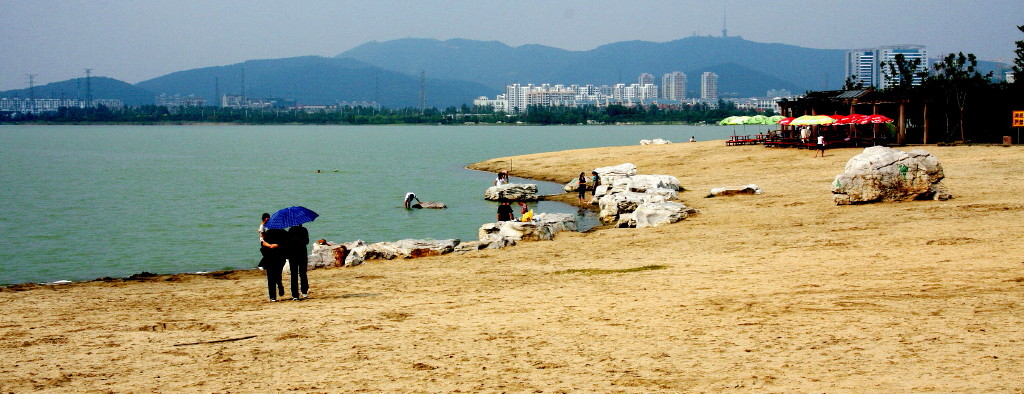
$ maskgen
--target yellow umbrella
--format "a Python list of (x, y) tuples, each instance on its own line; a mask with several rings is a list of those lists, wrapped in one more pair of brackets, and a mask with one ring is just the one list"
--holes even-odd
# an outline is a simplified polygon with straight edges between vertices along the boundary
[(807, 125), (828, 125), (836, 121), (831, 117), (823, 115), (804, 115), (793, 120), (790, 124), (794, 126)]

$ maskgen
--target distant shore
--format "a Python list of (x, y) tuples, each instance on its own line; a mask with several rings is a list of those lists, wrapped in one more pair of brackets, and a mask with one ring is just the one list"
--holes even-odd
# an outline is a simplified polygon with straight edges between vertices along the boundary
[[(838, 206), (831, 201), (831, 180), (860, 149), (830, 149), (824, 158), (812, 158), (813, 151), (746, 146), (726, 147), (720, 140), (707, 142), (569, 150), (514, 157), (514, 176), (559, 182), (587, 169), (630, 162), (642, 173), (675, 175), (686, 189), (679, 197), (701, 212), (673, 225), (646, 229), (609, 229), (587, 233), (560, 233), (554, 241), (521, 243), (511, 248), (409, 260), (371, 261), (355, 268), (310, 270), (310, 300), (267, 303), (265, 278), (256, 270), (77, 283), (0, 291), (7, 320), (0, 328), (0, 354), (8, 363), (0, 382), (5, 391), (59, 390), (64, 391), (714, 391), (1024, 391), (1024, 349), (1020, 345), (1024, 298), (1024, 246), (1019, 241), (1024, 215), (1016, 184), (1023, 182), (1024, 148), (993, 146), (920, 146), (942, 161), (953, 200)], [(711, 187), (757, 183), (764, 195), (705, 198)], [(497, 158), (472, 165), (474, 169), (505, 168), (509, 158)]]

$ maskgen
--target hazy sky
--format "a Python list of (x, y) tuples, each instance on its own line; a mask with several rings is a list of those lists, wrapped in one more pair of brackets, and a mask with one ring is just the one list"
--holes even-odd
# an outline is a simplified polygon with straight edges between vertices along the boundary
[(654, 1), (586, 0), (469, 1), (367, 0), (352, 1), (118, 0), (0, 0), (0, 90), (28, 88), (28, 74), (36, 74), (36, 86), (83, 76), (85, 68), (92, 68), (94, 76), (108, 76), (132, 83), (191, 68), (238, 63), (247, 60), (311, 55), (332, 56), (367, 42), (409, 38), (496, 40), (512, 46), (539, 44), (571, 50), (588, 50), (607, 43), (631, 40), (665, 42), (693, 35), (721, 35), (724, 9), (727, 14), (728, 33), (756, 42), (781, 43), (816, 48), (844, 49), (897, 44), (925, 44), (932, 58), (948, 52), (972, 52), (984, 60), (1013, 60), (1014, 41), (1024, 39), (1015, 26), (1024, 23), (1024, 8), (1019, 0), (901, 0), (811, 1), (807, 0), (713, 1), (702, 0)]

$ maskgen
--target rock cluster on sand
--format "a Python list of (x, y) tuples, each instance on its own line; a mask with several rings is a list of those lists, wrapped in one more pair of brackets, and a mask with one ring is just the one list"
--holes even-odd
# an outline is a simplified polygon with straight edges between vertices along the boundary
[(383, 242), (368, 244), (361, 240), (342, 244), (318, 243), (314, 244), (312, 254), (308, 256), (307, 263), (309, 268), (352, 266), (362, 264), (365, 259), (382, 259), (411, 258), (440, 255), (450, 253), (460, 244), (460, 240), (456, 239), (440, 240), (406, 239), (393, 242)]
[(484, 199), (491, 201), (507, 200), (514, 201), (533, 201), (538, 200), (538, 189), (536, 184), (507, 184), (503, 185), (489, 187), (484, 194)]
[(592, 204), (596, 203), (600, 208), (599, 218), (604, 223), (614, 223), (620, 227), (652, 227), (676, 222), (685, 219), (687, 215), (696, 211), (679, 202), (671, 201), (677, 199), (677, 192), (682, 189), (677, 178), (669, 175), (637, 175), (636, 167), (631, 162), (616, 166), (596, 168), (602, 184), (595, 189)]
[(462, 242), (458, 239), (437, 240), (425, 239), (408, 239), (391, 242), (382, 242), (367, 244), (361, 240), (340, 244), (323, 241), (313, 244), (312, 252), (307, 258), (308, 269), (339, 267), (349, 267), (359, 265), (368, 260), (389, 260), (401, 258), (406, 259), (485, 249), (497, 249), (509, 246), (513, 246), (522, 241), (552, 240), (559, 231), (579, 231), (575, 216), (570, 214), (560, 214), (540, 213), (535, 216), (533, 221), (527, 222), (512, 221), (485, 224), (479, 229), (479, 241)]
[(944, 186), (940, 183), (944, 176), (942, 165), (934, 156), (924, 150), (916, 149), (908, 152), (886, 147), (877, 146), (867, 148), (860, 154), (850, 159), (846, 164), (844, 173), (837, 175), (832, 185), (833, 200), (838, 205), (842, 205), (875, 202), (902, 201), (918, 199), (929, 199), (944, 200), (952, 198)]

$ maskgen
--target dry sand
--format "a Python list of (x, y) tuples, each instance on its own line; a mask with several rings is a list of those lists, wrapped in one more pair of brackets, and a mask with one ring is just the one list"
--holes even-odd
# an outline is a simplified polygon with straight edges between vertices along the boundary
[[(643, 174), (674, 174), (687, 189), (680, 198), (702, 212), (674, 225), (648, 229), (608, 229), (582, 234), (560, 234), (555, 241), (527, 243), (509, 249), (399, 261), (371, 261), (359, 267), (310, 271), (311, 300), (266, 303), (264, 277), (257, 271), (163, 277), (137, 281), (95, 282), (56, 286), (21, 286), (0, 291), (4, 319), (0, 329), (0, 391), (285, 391), (514, 391), (828, 391), (1024, 391), (1024, 274), (1022, 178), (1024, 151), (1021, 147), (924, 147), (942, 160), (954, 200), (843, 206), (832, 205), (829, 182), (860, 149), (831, 149), (825, 158), (812, 158), (811, 151), (750, 146), (726, 147), (720, 140), (699, 143), (590, 149), (515, 157), (515, 175), (563, 182), (588, 169), (632, 161)], [(710, 188), (753, 183), (763, 187), (764, 195), (705, 198)], [(508, 158), (481, 163), (477, 168), (502, 168)], [(664, 268), (631, 272), (614, 271), (651, 265)]]

